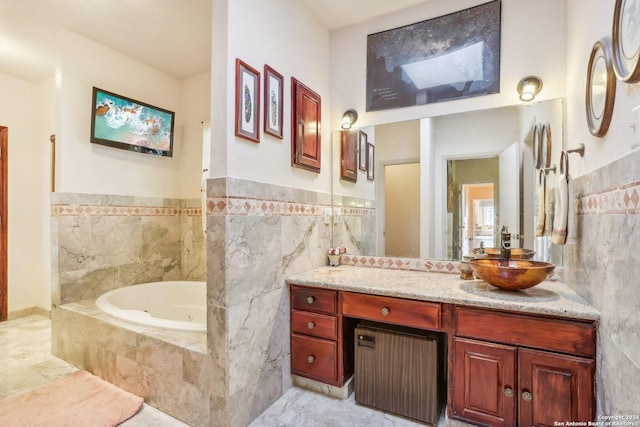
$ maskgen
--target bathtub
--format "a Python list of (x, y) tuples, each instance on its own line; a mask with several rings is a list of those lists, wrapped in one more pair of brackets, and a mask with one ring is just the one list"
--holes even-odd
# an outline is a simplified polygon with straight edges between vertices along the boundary
[(96, 306), (109, 315), (124, 321), (139, 325), (175, 330), (206, 332), (206, 282), (184, 281), (164, 281), (147, 283), (128, 286), (110, 291), (97, 298)]

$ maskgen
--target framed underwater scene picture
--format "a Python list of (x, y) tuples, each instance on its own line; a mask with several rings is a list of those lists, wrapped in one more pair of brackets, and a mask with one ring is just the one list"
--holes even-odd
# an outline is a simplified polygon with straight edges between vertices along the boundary
[(260, 94), (260, 72), (246, 64), (241, 59), (236, 59), (236, 83), (235, 106), (236, 113), (235, 122), (235, 135), (242, 138), (255, 142), (259, 142)]
[(283, 139), (283, 76), (268, 65), (265, 65), (264, 70), (264, 132), (278, 138)]
[(93, 87), (91, 123), (91, 135), (90, 139), (92, 143), (141, 153), (168, 157), (172, 157), (173, 153), (174, 123), (176, 113), (101, 89)]

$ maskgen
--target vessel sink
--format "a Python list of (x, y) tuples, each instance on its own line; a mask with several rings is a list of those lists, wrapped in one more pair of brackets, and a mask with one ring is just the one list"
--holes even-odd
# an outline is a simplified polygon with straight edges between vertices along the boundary
[[(510, 259), (531, 259), (535, 255), (535, 251), (527, 249), (521, 248), (511, 248), (510, 253), (511, 251)], [(484, 251), (487, 255), (488, 258), (500, 258), (500, 249), (498, 248), (474, 248), (473, 251), (474, 255), (482, 254), (482, 249), (484, 249)]]
[(520, 290), (532, 287), (544, 281), (553, 271), (555, 267), (553, 264), (538, 261), (511, 259), (507, 260), (495, 259), (475, 259), (468, 262), (478, 278), (492, 285), (505, 290)]

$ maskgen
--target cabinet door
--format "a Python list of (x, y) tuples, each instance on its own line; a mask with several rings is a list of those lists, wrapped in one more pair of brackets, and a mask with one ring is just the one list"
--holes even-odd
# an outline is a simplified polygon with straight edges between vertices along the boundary
[(515, 426), (515, 417), (516, 399), (514, 395), (516, 377), (515, 372), (516, 349), (515, 347), (458, 338), (454, 338), (453, 406), (453, 417), (492, 426)]
[(565, 421), (589, 421), (593, 419), (593, 386), (594, 360), (527, 349), (520, 349), (519, 354), (519, 390), (518, 415), (521, 426), (553, 426), (554, 422)]
[(357, 155), (358, 131), (341, 131), (341, 170), (340, 179), (357, 182), (357, 159), (358, 159)]
[(319, 173), (321, 166), (321, 100), (320, 96), (294, 78), (292, 78), (292, 164)]

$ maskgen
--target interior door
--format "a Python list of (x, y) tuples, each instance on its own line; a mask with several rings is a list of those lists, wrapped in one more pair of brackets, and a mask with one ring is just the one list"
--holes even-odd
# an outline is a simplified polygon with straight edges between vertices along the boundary
[[(507, 226), (510, 233), (521, 235), (520, 210), (521, 193), (520, 188), (520, 143), (516, 142), (503, 151), (499, 157), (499, 216), (497, 226), (499, 232), (503, 226)], [(512, 248), (517, 246), (518, 239), (511, 239)]]
[(7, 219), (8, 201), (8, 152), (7, 148), (8, 144), (8, 129), (5, 127), (0, 127), (0, 321), (6, 320), (8, 313), (8, 288), (7, 277), (8, 241), (7, 237), (8, 223)]
[(404, 257), (416, 258), (420, 256), (420, 163), (415, 163), (384, 165), (384, 178), (385, 212), (384, 216), (385, 228), (384, 236), (385, 244), (385, 256)]

